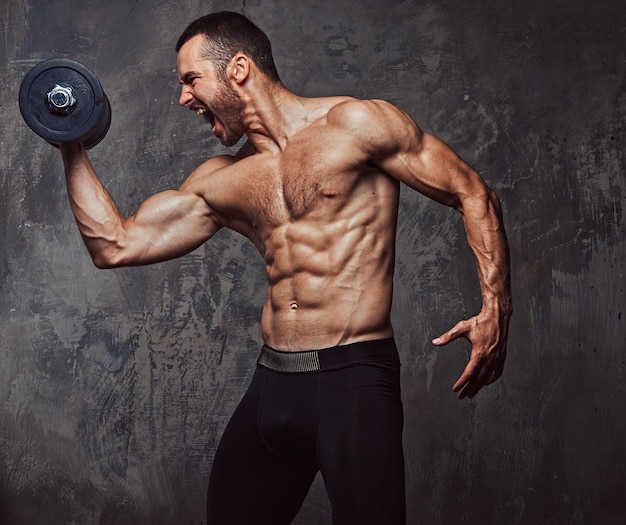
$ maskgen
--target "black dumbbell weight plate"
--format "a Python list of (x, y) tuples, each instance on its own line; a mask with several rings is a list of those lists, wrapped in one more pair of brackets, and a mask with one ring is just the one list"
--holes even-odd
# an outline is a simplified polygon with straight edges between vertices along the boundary
[(40, 63), (31, 69), (24, 78), (20, 87), (19, 102), (21, 113), (29, 127), (48, 142), (55, 145), (65, 142), (83, 142), (86, 148), (93, 147), (103, 139), (109, 128), (111, 120), (111, 110), (109, 102), (97, 78), (87, 67), (76, 61), (65, 58), (53, 58)]

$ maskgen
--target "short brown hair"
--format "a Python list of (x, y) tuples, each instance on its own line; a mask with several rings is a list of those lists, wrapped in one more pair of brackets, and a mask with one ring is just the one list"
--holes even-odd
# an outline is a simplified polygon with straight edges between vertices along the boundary
[(184, 44), (192, 38), (198, 35), (203, 35), (207, 44), (202, 55), (214, 62), (219, 72), (224, 72), (228, 63), (238, 52), (242, 52), (250, 57), (262, 73), (275, 82), (280, 82), (279, 76), (273, 58), (271, 44), (266, 34), (248, 18), (238, 13), (226, 11), (221, 11), (204, 16), (192, 22), (179, 37), (176, 46), (177, 54)]

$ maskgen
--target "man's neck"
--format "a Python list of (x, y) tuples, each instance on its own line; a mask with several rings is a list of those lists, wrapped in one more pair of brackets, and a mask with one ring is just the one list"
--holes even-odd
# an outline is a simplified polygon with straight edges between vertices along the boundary
[(258, 89), (251, 93), (241, 93), (245, 103), (244, 118), (248, 130), (246, 134), (258, 152), (277, 152), (285, 148), (291, 136), (309, 123), (309, 112), (305, 103), (307, 99), (299, 97), (280, 84), (272, 86), (268, 89)]

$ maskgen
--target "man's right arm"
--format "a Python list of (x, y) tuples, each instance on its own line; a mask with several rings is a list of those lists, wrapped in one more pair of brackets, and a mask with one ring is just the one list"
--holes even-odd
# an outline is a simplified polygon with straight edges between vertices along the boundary
[[(132, 217), (124, 218), (98, 178), (82, 144), (74, 143), (60, 145), (65, 167), (67, 185), (71, 206), (83, 239), (95, 265), (100, 268), (149, 264), (174, 258), (189, 253), (211, 237), (221, 226), (218, 216), (198, 193), (189, 190), (189, 183), (184, 184), (180, 189), (161, 192), (147, 199)], [(216, 157), (204, 165), (201, 170), (190, 178), (208, 174), (211, 168), (217, 169), (233, 162), (233, 157)]]

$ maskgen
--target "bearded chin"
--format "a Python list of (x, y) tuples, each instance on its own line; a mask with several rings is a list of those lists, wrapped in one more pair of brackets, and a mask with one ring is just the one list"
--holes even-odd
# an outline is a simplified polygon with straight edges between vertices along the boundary
[(229, 147), (233, 146), (239, 142), (239, 141), (242, 137), (244, 133), (243, 132), (239, 133), (229, 132), (227, 131), (225, 136), (222, 138), (220, 138), (220, 141), (224, 146)]
[(242, 119), (242, 113), (244, 108), (244, 104), (239, 95), (229, 86), (225, 84), (224, 89), (220, 94), (220, 98), (221, 106), (225, 108), (223, 112), (224, 116), (223, 124), (224, 126), (224, 136), (219, 139), (224, 146), (230, 147), (235, 145), (241, 139), (245, 132), (246, 128)]

